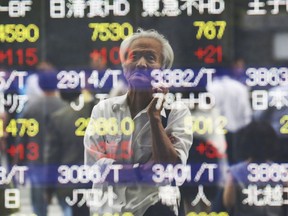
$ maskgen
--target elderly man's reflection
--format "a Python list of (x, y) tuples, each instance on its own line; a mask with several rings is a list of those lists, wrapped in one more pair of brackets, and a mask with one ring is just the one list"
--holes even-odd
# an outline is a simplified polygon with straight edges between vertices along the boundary
[[(153, 88), (151, 84), (151, 78), (150, 74), (153, 69), (166, 69), (171, 67), (174, 57), (173, 51), (169, 43), (164, 36), (153, 30), (144, 31), (140, 28), (137, 32), (123, 41), (120, 48), (120, 53), (124, 74), (129, 86), (128, 92), (124, 95), (112, 98), (102, 101), (95, 106), (92, 112), (91, 119), (84, 138), (85, 152), (85, 163), (88, 165), (94, 165), (105, 166), (113, 164), (127, 164), (131, 165), (131, 170), (136, 167), (135, 164), (140, 164), (140, 167), (155, 163), (181, 163), (185, 164), (187, 159), (189, 150), (191, 146), (191, 135), (185, 134), (184, 129), (184, 118), (190, 115), (189, 109), (182, 103), (168, 111), (163, 108), (163, 101), (159, 107), (158, 99), (153, 97), (153, 93), (167, 93), (168, 89), (164, 87)], [(178, 200), (177, 196), (172, 197), (168, 197), (169, 201), (159, 198), (158, 194), (159, 188), (154, 185), (144, 184), (140, 184), (136, 182), (114, 186), (113, 191), (117, 196), (112, 205), (105, 203), (99, 208), (92, 209), (92, 212), (99, 213), (113, 213), (130, 212), (134, 215), (142, 216), (155, 215), (175, 215), (178, 211), (177, 206)], [(100, 118), (117, 122), (120, 125), (123, 121), (133, 123), (129, 125), (134, 127), (134, 131), (121, 131), (120, 126), (118, 131), (101, 131), (95, 129), (97, 122), (99, 127)], [(174, 187), (176, 195), (178, 187)], [(105, 190), (105, 186), (101, 185), (102, 189)]]

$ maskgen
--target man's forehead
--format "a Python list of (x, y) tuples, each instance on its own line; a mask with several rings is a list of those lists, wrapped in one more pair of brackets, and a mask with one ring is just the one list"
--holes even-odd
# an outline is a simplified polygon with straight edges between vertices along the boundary
[(136, 39), (131, 42), (128, 52), (136, 49), (142, 49), (149, 50), (153, 52), (155, 52), (161, 54), (162, 52), (162, 45), (160, 41), (158, 39), (149, 37), (141, 37)]

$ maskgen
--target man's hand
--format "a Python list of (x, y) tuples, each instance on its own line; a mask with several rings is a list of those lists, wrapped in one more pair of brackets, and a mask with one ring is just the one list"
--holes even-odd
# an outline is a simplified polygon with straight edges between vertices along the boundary
[[(148, 106), (147, 113), (149, 118), (152, 135), (152, 160), (156, 162), (157, 163), (176, 163), (178, 160), (178, 155), (171, 141), (165, 131), (165, 129), (162, 123), (161, 115), (160, 114), (164, 104), (165, 100), (164, 101), (162, 96), (162, 100), (160, 106), (157, 103), (159, 98), (155, 97), (151, 101)], [(168, 89), (164, 87), (160, 87), (156, 89), (155, 88), (156, 93), (160, 93), (164, 95), (168, 93)]]
[[(156, 106), (158, 102), (159, 98), (155, 97), (154, 97), (150, 103), (149, 103), (147, 111), (148, 115), (150, 119), (156, 119), (161, 120), (160, 115), (160, 113), (163, 107), (163, 105), (165, 101), (164, 99), (161, 101), (160, 108), (157, 106)], [(157, 88), (153, 88), (153, 93), (159, 93), (163, 94), (164, 97), (167, 92), (168, 94), (168, 88), (164, 87), (159, 87)]]

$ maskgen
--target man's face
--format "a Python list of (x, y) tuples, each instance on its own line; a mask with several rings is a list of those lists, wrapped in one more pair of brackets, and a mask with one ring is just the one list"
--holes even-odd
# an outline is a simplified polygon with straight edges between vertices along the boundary
[(138, 89), (151, 89), (151, 71), (154, 69), (161, 69), (163, 59), (162, 54), (162, 45), (157, 39), (151, 38), (140, 38), (133, 41), (128, 49), (126, 61), (125, 61), (123, 66), (124, 68), (124, 74), (131, 88)]

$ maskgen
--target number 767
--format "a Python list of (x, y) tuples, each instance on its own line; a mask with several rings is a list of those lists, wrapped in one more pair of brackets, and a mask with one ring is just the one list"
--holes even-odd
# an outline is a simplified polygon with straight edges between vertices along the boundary
[[(202, 38), (203, 34), (208, 40), (212, 40), (216, 38), (214, 37), (217, 37), (217, 39), (222, 39), (226, 26), (226, 21), (210, 21), (206, 22), (202, 21), (196, 21), (192, 24), (196, 27), (199, 27), (196, 37), (198, 40)], [(218, 31), (216, 27), (220, 27), (218, 29)]]

